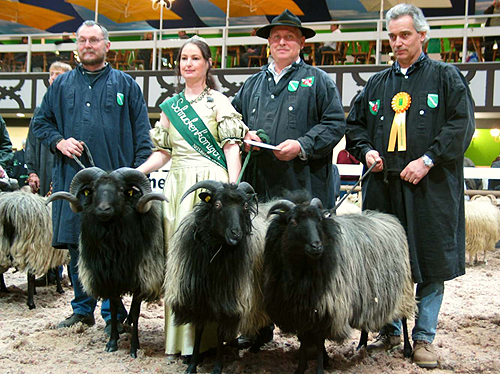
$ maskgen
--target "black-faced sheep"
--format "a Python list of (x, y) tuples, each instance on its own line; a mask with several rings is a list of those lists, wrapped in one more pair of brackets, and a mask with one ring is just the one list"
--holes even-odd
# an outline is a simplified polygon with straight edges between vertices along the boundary
[(78, 269), (83, 289), (89, 294), (97, 298), (110, 299), (111, 313), (111, 335), (105, 349), (110, 352), (117, 350), (118, 333), (117, 328), (117, 308), (121, 295), (132, 294), (133, 298), (129, 314), (128, 321), (133, 325), (130, 355), (135, 358), (139, 349), (138, 328), (141, 301), (152, 301), (161, 298), (165, 264), (165, 255), (160, 202), (155, 200), (167, 200), (162, 194), (152, 193), (149, 179), (141, 172), (128, 168), (121, 168), (109, 173), (94, 167), (83, 170), (76, 174), (71, 184), (69, 193), (59, 192), (52, 195), (48, 200), (64, 199), (69, 200), (73, 212), (82, 212)]
[(195, 373), (198, 363), (201, 338), (206, 323), (214, 322), (218, 324), (218, 336), (217, 357), (213, 373), (222, 373), (222, 354), (223, 342), (233, 339), (238, 332), (252, 334), (269, 321), (262, 307), (262, 295), (259, 283), (262, 272), (262, 257), (266, 224), (265, 217), (256, 213), (257, 208), (254, 190), (248, 183), (235, 184), (223, 184), (217, 181), (203, 181), (194, 185), (184, 194), (183, 198), (197, 189), (203, 188), (208, 191), (200, 193), (201, 202), (195, 206), (193, 210), (182, 222), (169, 244), (165, 285), (165, 303), (170, 306), (174, 314), (174, 320), (177, 325), (191, 323), (195, 324), (195, 340), (193, 354), (186, 373)]
[(465, 202), (465, 216), (466, 238), (466, 250), (468, 254), (468, 264), (471, 266), (478, 261), (478, 253), (484, 252), (484, 263), (487, 263), (486, 257), (487, 251), (495, 249), (495, 244), (500, 238), (500, 211), (496, 205), (496, 198), (492, 195), (482, 196), (474, 195), (471, 200)]
[[(27, 304), (30, 310), (35, 308), (34, 297), (35, 291), (35, 276), (44, 274), (51, 268), (69, 263), (69, 256), (67, 250), (56, 249), (52, 247), (52, 231), (51, 210), (46, 205), (46, 200), (41, 196), (16, 190), (18, 186), (17, 181), (13, 183), (5, 179), (0, 182), (0, 188), (4, 191), (14, 191), (0, 193), (0, 288), (1, 292), (7, 292), (3, 273), (13, 266), (18, 270), (27, 272), (28, 293)], [(57, 292), (64, 293), (58, 274), (56, 274)]]
[[(381, 327), (397, 318), (412, 317), (415, 310), (415, 304), (407, 241), (404, 229), (396, 218), (387, 214), (372, 212), (337, 217), (324, 210), (318, 199), (298, 204), (285, 200), (276, 203), (268, 213), (275, 215), (267, 231), (264, 258), (264, 289), (265, 307), (271, 319), (283, 332), (296, 334), (301, 342), (299, 365), (295, 373), (303, 373), (307, 368), (306, 352), (309, 345), (315, 344), (317, 348), (318, 373), (323, 373), (323, 362), (328, 359), (324, 346), (325, 339), (341, 341), (348, 337), (352, 328), (368, 331), (378, 331)], [(411, 349), (407, 338), (407, 350)]]

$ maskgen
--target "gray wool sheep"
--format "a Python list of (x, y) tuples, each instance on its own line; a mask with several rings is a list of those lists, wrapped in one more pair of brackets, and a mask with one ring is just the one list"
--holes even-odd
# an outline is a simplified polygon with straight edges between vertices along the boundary
[(476, 195), (471, 200), (465, 202), (465, 217), (466, 239), (466, 251), (468, 255), (468, 265), (473, 266), (478, 260), (478, 253), (483, 252), (484, 256), (484, 263), (487, 263), (486, 257), (487, 251), (491, 251), (495, 249), (495, 244), (500, 238), (500, 211), (496, 205), (496, 198), (492, 195), (482, 196)]
[[(30, 309), (36, 308), (33, 298), (35, 291), (35, 275), (45, 274), (49, 269), (69, 263), (68, 250), (56, 249), (52, 247), (52, 223), (50, 207), (46, 206), (46, 199), (38, 195), (19, 191), (0, 193), (0, 286), (1, 291), (7, 291), (3, 277), (3, 273), (12, 267), (28, 273), (28, 297), (27, 304)], [(64, 292), (60, 284), (58, 277), (57, 291), (60, 293)]]
[[(328, 359), (324, 346), (324, 339), (342, 341), (349, 336), (353, 328), (365, 331), (378, 331), (386, 324), (398, 318), (411, 318), (415, 311), (414, 286), (411, 276), (407, 238), (404, 229), (395, 217), (384, 213), (368, 212), (337, 217), (324, 210), (319, 199), (313, 199), (311, 203), (301, 200), (298, 204), (285, 200), (276, 203), (270, 210), (270, 214), (275, 215), (267, 230), (264, 258), (264, 294), (266, 311), (283, 332), (296, 334), (301, 342), (300, 361), (296, 374), (303, 373), (307, 369), (306, 352), (308, 345), (315, 344), (318, 352), (318, 373), (323, 373), (323, 362)], [(407, 351), (410, 343), (406, 338)]]
[(268, 324), (269, 320), (263, 309), (261, 288), (262, 262), (265, 232), (267, 225), (265, 213), (256, 214), (257, 204), (254, 190), (249, 184), (244, 182), (238, 185), (222, 183), (218, 181), (202, 181), (191, 187), (184, 196), (200, 188), (209, 190), (200, 194), (201, 201), (183, 221), (170, 242), (167, 259), (167, 272), (165, 280), (165, 304), (172, 308), (176, 325), (192, 323), (196, 326), (194, 351), (186, 373), (195, 373), (199, 358), (199, 346), (204, 327), (207, 323), (214, 322), (218, 324), (218, 346), (215, 367), (212, 373), (222, 373), (222, 361), (221, 354), (224, 341), (231, 341), (239, 331), (246, 334), (256, 333), (259, 328)]

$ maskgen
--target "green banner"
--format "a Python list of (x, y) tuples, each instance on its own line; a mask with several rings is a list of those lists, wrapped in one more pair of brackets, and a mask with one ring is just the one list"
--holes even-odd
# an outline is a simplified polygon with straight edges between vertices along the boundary
[(222, 150), (217, 142), (202, 120), (191, 106), (182, 93), (180, 93), (162, 103), (160, 107), (167, 115), (171, 123), (192, 148), (206, 158), (218, 165), (227, 170), (227, 166), (225, 156)]

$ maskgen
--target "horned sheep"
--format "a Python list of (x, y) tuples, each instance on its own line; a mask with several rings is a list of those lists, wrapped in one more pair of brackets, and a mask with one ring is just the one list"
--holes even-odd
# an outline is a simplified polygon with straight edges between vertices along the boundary
[[(34, 300), (35, 288), (35, 276), (44, 274), (51, 268), (69, 263), (68, 251), (52, 248), (52, 226), (50, 206), (46, 206), (46, 200), (39, 195), (18, 191), (17, 181), (4, 179), (0, 183), (0, 188), (4, 191), (10, 191), (0, 193), (0, 291), (7, 292), (3, 274), (10, 268), (15, 268), (20, 271), (27, 271), (28, 291), (27, 304), (30, 310), (36, 307)], [(57, 292), (64, 293), (59, 278), (57, 275)]]
[(263, 309), (260, 282), (265, 231), (267, 226), (265, 214), (257, 214), (257, 202), (253, 188), (246, 182), (237, 185), (208, 180), (197, 183), (186, 191), (183, 198), (198, 189), (207, 189), (198, 195), (202, 201), (196, 205), (191, 213), (184, 218), (169, 244), (165, 285), (165, 304), (170, 306), (174, 314), (174, 320), (177, 325), (191, 323), (195, 324), (195, 340), (193, 354), (186, 372), (195, 374), (199, 359), (200, 342), (205, 325), (211, 322), (218, 323), (218, 341), (216, 363), (212, 373), (222, 373), (222, 351), (223, 343), (233, 339), (238, 332), (252, 334), (269, 322), (268, 318)]
[(135, 359), (139, 348), (138, 325), (141, 302), (157, 300), (162, 297), (165, 265), (165, 253), (160, 200), (167, 200), (162, 194), (152, 193), (149, 179), (142, 172), (129, 168), (121, 168), (109, 173), (96, 167), (79, 171), (72, 180), (69, 192), (56, 192), (48, 200), (67, 199), (73, 212), (81, 212), (81, 232), (80, 236), (78, 270), (83, 289), (89, 294), (97, 298), (110, 299), (111, 307), (111, 332), (110, 339), (106, 346), (106, 351), (112, 352), (117, 350), (118, 333), (117, 326), (117, 307), (121, 296), (125, 294), (133, 294), (128, 320), (133, 325), (130, 354)]
[[(306, 201), (298, 198), (297, 204), (289, 200), (281, 200), (270, 208), (269, 214), (274, 216), (267, 231), (264, 258), (264, 303), (271, 320), (276, 323), (283, 332), (297, 334), (301, 344), (299, 352), (300, 362), (295, 374), (303, 373), (307, 368), (306, 350), (309, 345), (315, 344), (317, 348), (318, 373), (323, 373), (323, 365), (328, 359), (324, 345), (325, 339), (341, 342), (349, 336), (352, 328), (368, 331), (377, 331), (386, 324), (398, 318), (412, 317), (415, 310), (414, 289), (410, 269), (408, 244), (404, 229), (395, 217), (384, 213), (367, 212), (336, 217), (323, 208), (319, 200)], [(409, 355), (410, 344), (406, 333), (405, 350)], [(366, 345), (366, 333), (362, 344)]]

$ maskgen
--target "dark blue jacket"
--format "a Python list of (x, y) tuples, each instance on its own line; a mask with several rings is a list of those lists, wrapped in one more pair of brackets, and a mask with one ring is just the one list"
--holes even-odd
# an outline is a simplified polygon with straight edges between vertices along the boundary
[[(103, 72), (92, 84), (81, 66), (60, 76), (49, 88), (33, 121), (33, 131), (38, 138), (55, 153), (54, 167), (52, 180), (54, 192), (61, 191), (68, 191), (71, 181), (80, 168), (76, 162), (57, 151), (55, 146), (58, 140), (72, 137), (83, 142), (88, 146), (96, 166), (108, 171), (123, 167), (136, 167), (146, 160), (151, 152), (152, 145), (149, 134), (150, 126), (145, 102), (139, 85), (128, 75), (118, 70), (113, 69), (108, 65)], [(78, 216), (72, 212), (67, 202), (55, 201), (53, 205), (54, 246), (63, 247), (67, 244), (77, 244), (80, 230)], [(86, 158), (82, 157), (83, 164), (90, 166)]]

